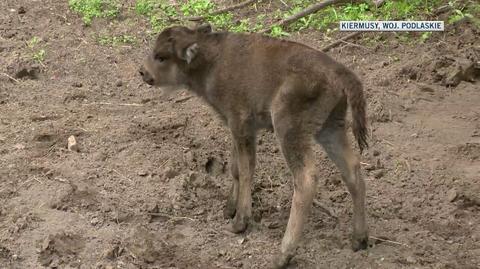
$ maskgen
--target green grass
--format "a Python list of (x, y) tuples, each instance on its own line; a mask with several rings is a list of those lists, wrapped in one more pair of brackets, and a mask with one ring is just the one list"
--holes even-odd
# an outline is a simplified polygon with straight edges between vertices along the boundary
[[(137, 0), (134, 9), (137, 14), (147, 17), (154, 33), (159, 32), (169, 25), (173, 24), (171, 18), (177, 18), (199, 16), (203, 17), (218, 30), (227, 30), (235, 32), (255, 32), (265, 28), (265, 22), (269, 17), (278, 20), (288, 17), (317, 2), (316, 0), (283, 0), (290, 8), (286, 10), (278, 9), (268, 16), (264, 14), (259, 15), (255, 18), (238, 18), (231, 12), (215, 15), (208, 15), (219, 8), (215, 2), (211, 0), (180, 0), (178, 6), (172, 6), (168, 0)], [(426, 15), (430, 14), (434, 7), (439, 5), (444, 0), (388, 0), (381, 7), (377, 8), (372, 4), (364, 3), (355, 3), (353, 2), (338, 6), (325, 8), (314, 14), (309, 15), (297, 21), (286, 27), (273, 26), (269, 35), (277, 37), (288, 36), (290, 32), (299, 31), (305, 29), (313, 29), (326, 31), (328, 29), (337, 27), (338, 21), (345, 20), (381, 20), (404, 19), (425, 19)], [(181, 21), (175, 24), (184, 24), (187, 22)]]
[(450, 15), (448, 19), (448, 23), (452, 24), (464, 19), (468, 19), (472, 21), (476, 27), (480, 28), (480, 3), (467, 2), (467, 5), (462, 5), (461, 2), (457, 1), (449, 1), (449, 5), (453, 8), (453, 11), (451, 15)]
[(128, 35), (111, 36), (107, 35), (101, 35), (97, 37), (97, 41), (100, 45), (107, 46), (113, 46), (125, 44), (135, 44), (137, 40), (136, 39), (135, 37)]
[(27, 42), (27, 48), (28, 46), (31, 50), (32, 49), (40, 42), (40, 38), (39, 38), (36, 36), (33, 37), (33, 38), (28, 41)]
[(216, 4), (212, 1), (208, 0), (188, 0), (183, 3), (180, 8), (180, 9), (184, 17), (199, 16), (206, 17), (206, 21), (212, 24), (214, 28), (221, 30), (230, 30), (239, 31), (248, 28), (246, 24), (248, 22), (241, 23), (237, 25), (233, 23), (233, 13), (229, 12), (216, 15), (209, 15), (218, 8)]
[(83, 20), (86, 25), (90, 25), (94, 18), (114, 18), (119, 15), (120, 9), (119, 2), (116, 0), (69, 0), (69, 7), (74, 11), (81, 14)]
[(216, 8), (216, 4), (209, 0), (190, 0), (183, 3), (180, 8), (184, 16), (202, 16), (208, 14)]
[(35, 62), (43, 64), (41, 63), (43, 63), (45, 59), (46, 53), (45, 49), (41, 48), (39, 48), (41, 40), (39, 37), (35, 36), (30, 39), (30, 40), (26, 42), (27, 47), (30, 52), (31, 57)]
[(179, 17), (179, 13), (177, 12), (176, 8), (169, 3), (168, 0), (137, 0), (134, 7), (135, 12), (140, 15), (147, 17), (150, 23), (152, 29), (154, 33), (158, 33), (170, 24), (170, 19)]
[[(296, 13), (309, 6), (318, 2), (317, 0), (282, 0), (289, 8), (278, 9), (269, 14), (261, 14), (254, 17), (245, 17), (237, 16), (234, 11), (215, 15), (209, 15), (214, 11), (220, 8), (214, 0), (178, 0), (173, 6), (170, 0), (136, 0), (133, 9), (136, 14), (148, 18), (153, 33), (157, 33), (169, 26), (175, 24), (185, 25), (189, 22), (180, 19), (184, 17), (201, 16), (217, 30), (227, 30), (235, 32), (255, 32), (264, 29), (267, 21), (283, 19)], [(327, 35), (337, 29), (339, 20), (392, 20), (396, 19), (409, 20), (421, 20), (428, 19), (434, 9), (445, 3), (445, 0), (387, 0), (383, 5), (377, 8), (374, 4), (367, 2), (360, 3), (353, 1), (335, 7), (331, 6), (303, 18), (285, 27), (274, 26), (269, 35), (279, 37), (286, 36), (292, 32), (310, 29), (328, 31)], [(86, 25), (90, 25), (94, 18), (113, 18), (119, 15), (121, 0), (68, 0), (70, 8), (81, 15)], [(450, 4), (455, 10), (449, 18), (447, 23), (453, 23), (467, 17), (480, 26), (480, 4), (468, 1), (451, 0)], [(423, 34), (419, 42), (424, 42), (429, 38), (430, 34)]]
[(46, 51), (43, 49), (41, 49), (33, 53), (32, 57), (34, 61), (35, 61), (39, 63), (43, 63), (45, 59)]

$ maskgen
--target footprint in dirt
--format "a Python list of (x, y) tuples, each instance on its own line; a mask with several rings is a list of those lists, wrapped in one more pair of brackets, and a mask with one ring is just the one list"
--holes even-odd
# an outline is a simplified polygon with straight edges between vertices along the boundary
[(80, 187), (72, 183), (67, 191), (62, 195), (53, 201), (50, 205), (51, 208), (64, 211), (69, 211), (74, 212), (80, 210), (98, 211), (99, 203), (97, 196), (99, 194), (94, 190), (88, 187)]
[(126, 247), (130, 252), (131, 256), (135, 259), (137, 263), (153, 263), (157, 261), (164, 261), (171, 260), (175, 255), (175, 246), (171, 244), (167, 245), (163, 240), (158, 240), (154, 234), (146, 229), (142, 227), (138, 227), (133, 229), (130, 236), (126, 241), (127, 242)]
[(82, 264), (77, 255), (84, 249), (85, 243), (82, 237), (78, 235), (62, 232), (61, 233), (50, 235), (42, 242), (38, 242), (39, 246), (39, 250), (38, 261), (42, 266), (48, 266), (51, 268), (64, 268), (67, 264), (70, 267), (78, 267)]

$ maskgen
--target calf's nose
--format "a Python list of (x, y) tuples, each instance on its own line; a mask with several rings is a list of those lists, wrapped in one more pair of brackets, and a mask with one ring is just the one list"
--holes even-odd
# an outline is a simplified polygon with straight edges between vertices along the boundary
[(139, 69), (139, 74), (141, 75), (144, 82), (150, 85), (152, 85), (154, 84), (154, 80), (152, 76), (150, 75), (148, 71), (147, 72), (143, 66)]

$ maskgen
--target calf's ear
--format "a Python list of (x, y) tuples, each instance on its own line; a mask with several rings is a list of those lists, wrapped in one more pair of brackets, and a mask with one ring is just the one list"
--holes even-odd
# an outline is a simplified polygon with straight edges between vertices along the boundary
[(187, 62), (187, 64), (190, 64), (196, 56), (198, 52), (198, 44), (196, 43), (194, 43), (190, 45), (185, 49), (183, 54), (181, 58)]
[(203, 24), (197, 27), (196, 31), (199, 33), (207, 34), (212, 32), (212, 26), (208, 23), (204, 23), (206, 24)]
[[(172, 50), (176, 56), (180, 59), (186, 61), (188, 65), (195, 59), (198, 54), (199, 50), (199, 45), (197, 44), (197, 40), (198, 36), (194, 33), (198, 33), (199, 28), (194, 30), (185, 28), (181, 29), (171, 34), (167, 41), (171, 43)], [(200, 31), (208, 31), (208, 29), (206, 28)]]

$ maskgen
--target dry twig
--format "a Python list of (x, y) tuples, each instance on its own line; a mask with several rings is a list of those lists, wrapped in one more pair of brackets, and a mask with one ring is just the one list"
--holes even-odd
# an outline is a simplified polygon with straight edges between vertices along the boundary
[(142, 104), (130, 103), (117, 103), (101, 102), (93, 102), (95, 103), (82, 104), (85, 105), (110, 105), (127, 106), (132, 106), (139, 107), (143, 106)]
[(11, 76), (6, 73), (0, 73), (1, 74), (14, 81), (17, 83), (21, 82), (17, 79)]
[(394, 244), (403, 246), (408, 247), (408, 245), (404, 243), (394, 241), (386, 239), (376, 237), (372, 236), (369, 236), (369, 238), (379, 241), (386, 242)]
[(326, 52), (332, 48), (333, 48), (343, 43), (347, 40), (351, 39), (361, 34), (363, 32), (354, 32), (326, 46), (321, 49), (324, 52)]

